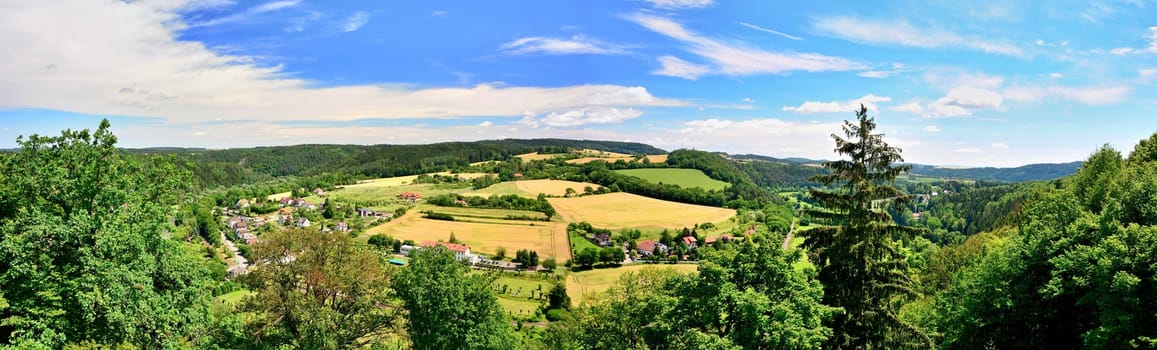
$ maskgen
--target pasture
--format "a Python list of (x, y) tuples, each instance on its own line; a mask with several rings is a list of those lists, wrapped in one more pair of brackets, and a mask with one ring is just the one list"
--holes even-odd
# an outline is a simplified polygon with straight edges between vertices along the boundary
[(565, 222), (578, 222), (585, 221), (597, 227), (615, 230), (626, 228), (638, 229), (652, 233), (666, 229), (680, 229), (684, 227), (692, 227), (700, 223), (717, 223), (725, 221), (737, 214), (735, 210), (667, 201), (650, 198), (623, 192), (594, 195), (570, 198), (551, 198), (547, 199)]
[(637, 177), (653, 183), (673, 184), (685, 188), (698, 187), (707, 190), (714, 190), (723, 191), (729, 184), (726, 182), (710, 178), (700, 170), (696, 169), (670, 168), (644, 168), (642, 169), (631, 169), (615, 170), (615, 172), (626, 175)]
[(496, 184), (481, 190), (464, 193), (464, 195), (475, 196), (483, 196), (515, 194), (531, 198), (536, 197), (540, 192), (549, 196), (564, 196), (568, 187), (579, 193), (583, 193), (585, 187), (590, 187), (594, 189), (601, 187), (597, 184), (560, 180), (538, 179), (540, 180), (532, 180), (510, 181)]
[(411, 210), (404, 216), (370, 229), (363, 237), (384, 233), (394, 238), (403, 240), (424, 241), (448, 241), (451, 233), (460, 241), (468, 245), (473, 253), (489, 255), (495, 254), (498, 247), (506, 248), (507, 256), (513, 256), (518, 249), (536, 250), (541, 258), (552, 256), (561, 262), (571, 259), (565, 224), (549, 222), (502, 220), (449, 221), (426, 219), (418, 210)]
[(418, 205), (412, 210), (419, 211), (430, 211), (452, 215), (456, 218), (461, 218), (468, 221), (473, 218), (505, 220), (508, 216), (529, 217), (539, 219), (545, 219), (546, 215), (540, 212), (523, 210), (503, 209), (487, 209), (463, 207), (445, 207), (430, 205)]
[(637, 265), (629, 265), (617, 268), (596, 269), (572, 273), (566, 279), (567, 294), (571, 297), (573, 306), (578, 306), (593, 294), (601, 293), (605, 291), (620, 278), (620, 276), (628, 272), (637, 272), (645, 268), (669, 268), (684, 273), (691, 273), (697, 271), (698, 264), (639, 264)]

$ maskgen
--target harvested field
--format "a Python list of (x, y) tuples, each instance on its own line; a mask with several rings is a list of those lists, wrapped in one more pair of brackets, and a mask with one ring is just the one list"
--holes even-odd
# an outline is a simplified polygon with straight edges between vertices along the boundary
[(530, 249), (538, 252), (541, 258), (552, 256), (561, 262), (571, 259), (565, 224), (548, 222), (534, 221), (493, 220), (497, 222), (475, 222), (449, 221), (425, 219), (417, 210), (412, 210), (400, 218), (370, 229), (364, 237), (379, 233), (385, 233), (397, 239), (420, 241), (447, 241), (452, 231), (458, 240), (468, 245), (472, 252), (488, 255), (495, 254), (497, 247), (505, 248), (508, 256), (513, 256), (518, 249)]
[(680, 229), (684, 227), (691, 227), (699, 223), (719, 223), (736, 215), (735, 210), (665, 201), (622, 192), (594, 195), (571, 198), (552, 198), (548, 199), (565, 222), (575, 222), (586, 221), (597, 227), (615, 230), (626, 228), (654, 231), (665, 229)]

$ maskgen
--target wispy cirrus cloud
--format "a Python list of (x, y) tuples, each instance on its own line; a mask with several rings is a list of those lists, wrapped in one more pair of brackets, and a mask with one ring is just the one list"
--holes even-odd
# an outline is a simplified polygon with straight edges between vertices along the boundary
[(657, 8), (666, 9), (678, 9), (699, 8), (711, 6), (714, 2), (714, 0), (643, 0), (646, 2)]
[(696, 80), (701, 76), (710, 73), (711, 69), (709, 67), (688, 62), (674, 56), (662, 56), (658, 58), (661, 68), (651, 73), (657, 75), (678, 77), (690, 80)]
[(536, 54), (559, 55), (592, 54), (597, 55), (615, 55), (629, 53), (623, 46), (605, 43), (599, 40), (582, 35), (575, 35), (570, 38), (530, 37), (519, 38), (503, 44), (499, 47), (499, 51), (511, 55), (527, 55)]
[(1157, 53), (1157, 26), (1151, 26), (1147, 28), (1148, 34), (1144, 37), (1148, 43), (1148, 46), (1140, 48), (1128, 47), (1122, 47), (1111, 49), (1110, 53), (1118, 55), (1145, 53)]
[(888, 97), (877, 96), (873, 94), (869, 94), (859, 98), (846, 101), (833, 101), (829, 102), (807, 101), (798, 106), (783, 106), (783, 111), (805, 114), (824, 113), (844, 113), (853, 111), (858, 109), (861, 104), (865, 107), (871, 110), (878, 110), (877, 103), (882, 102), (890, 102), (892, 99)]
[(366, 11), (359, 11), (350, 16), (343, 20), (341, 24), (341, 28), (343, 32), (352, 32), (357, 30), (368, 23), (370, 19), (370, 13)]
[[(696, 64), (709, 69), (709, 73), (736, 76), (763, 74), (780, 74), (797, 71), (815, 72), (856, 70), (866, 68), (863, 64), (849, 59), (813, 53), (775, 52), (726, 42), (698, 34), (687, 29), (681, 24), (668, 18), (640, 13), (624, 17), (628, 20), (640, 25), (649, 30), (686, 44), (686, 50), (702, 58), (711, 64)], [(655, 72), (675, 72), (687, 69), (688, 62), (683, 60), (672, 60), (669, 55), (667, 59), (660, 59), (661, 69)], [(689, 79), (703, 74), (682, 76)]]
[(756, 30), (776, 35), (793, 40), (800, 41), (804, 38), (788, 34), (775, 30), (766, 28), (756, 25), (741, 21), (736, 23), (739, 25)]
[(257, 16), (267, 13), (290, 8), (298, 6), (303, 0), (280, 0), (268, 2), (249, 8), (244, 11), (237, 13), (204, 21), (187, 24), (191, 27), (200, 27), (213, 26), (232, 23), (243, 22)]
[(833, 17), (822, 17), (815, 20), (813, 26), (819, 32), (850, 41), (874, 45), (893, 45), (922, 48), (941, 48), (948, 49), (961, 48), (995, 54), (1010, 56), (1024, 56), (1023, 51), (1016, 46), (999, 40), (991, 40), (974, 37), (967, 37), (950, 32), (931, 28), (918, 28), (904, 20), (894, 21), (870, 20), (847, 16), (837, 16)]

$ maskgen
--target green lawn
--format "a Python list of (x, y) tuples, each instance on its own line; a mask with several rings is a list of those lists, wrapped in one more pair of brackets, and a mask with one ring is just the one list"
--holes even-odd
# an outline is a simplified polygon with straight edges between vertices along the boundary
[(708, 190), (717, 190), (721, 191), (726, 188), (729, 184), (725, 182), (713, 179), (704, 174), (701, 170), (693, 169), (669, 168), (648, 168), (646, 169), (632, 169), (616, 170), (614, 171), (626, 175), (638, 177), (651, 182), (677, 185), (684, 188), (699, 187)]
[[(572, 256), (576, 256), (578, 253), (586, 248), (594, 248), (598, 250), (603, 248), (596, 245), (581, 235), (567, 232), (570, 240)], [(557, 262), (561, 265), (563, 261)]]

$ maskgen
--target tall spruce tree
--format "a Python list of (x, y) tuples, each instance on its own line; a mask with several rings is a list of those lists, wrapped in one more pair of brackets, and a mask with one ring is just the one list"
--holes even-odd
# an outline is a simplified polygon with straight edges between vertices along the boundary
[(814, 262), (819, 269), (819, 279), (825, 287), (824, 304), (844, 308), (844, 313), (835, 318), (832, 325), (834, 335), (829, 341), (827, 348), (862, 349), (928, 348), (933, 344), (925, 333), (897, 318), (898, 299), (914, 295), (904, 252), (893, 238), (909, 238), (921, 233), (920, 229), (895, 225), (882, 204), (901, 205), (908, 201), (908, 196), (894, 185), (895, 177), (909, 170), (910, 166), (893, 165), (903, 161), (900, 149), (887, 145), (883, 134), (873, 133), (876, 126), (874, 118), (868, 117), (867, 110), (862, 104), (854, 121), (845, 121), (843, 128), (845, 138), (832, 133), (836, 152), (851, 159), (825, 162), (824, 166), (830, 173), (811, 177), (829, 189), (811, 189), (811, 196), (821, 204), (821, 208), (809, 210), (809, 214), (827, 225), (800, 233), (805, 239), (804, 247), (810, 251)]

